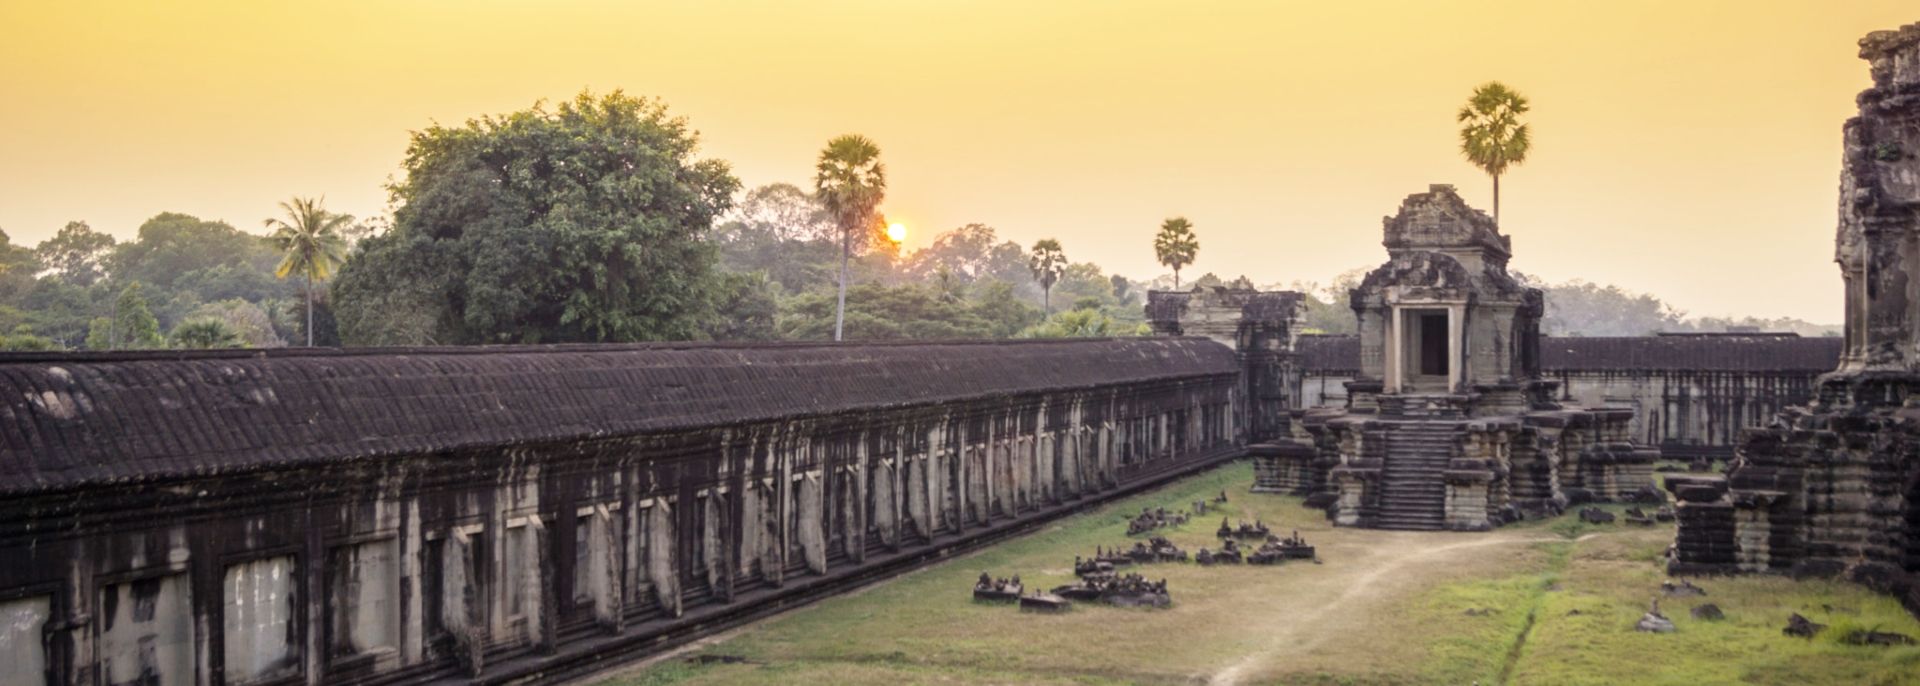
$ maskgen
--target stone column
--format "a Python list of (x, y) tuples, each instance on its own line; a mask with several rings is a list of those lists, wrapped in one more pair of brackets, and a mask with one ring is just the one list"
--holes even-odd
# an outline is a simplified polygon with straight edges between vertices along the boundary
[(1461, 381), (1464, 377), (1463, 331), (1464, 319), (1464, 305), (1452, 305), (1447, 308), (1449, 372), (1448, 379), (1448, 393), (1460, 392)]
[(1386, 328), (1385, 342), (1386, 370), (1384, 391), (1388, 393), (1401, 393), (1403, 379), (1401, 346), (1402, 324), (1402, 312), (1399, 306), (1390, 306), (1391, 312)]

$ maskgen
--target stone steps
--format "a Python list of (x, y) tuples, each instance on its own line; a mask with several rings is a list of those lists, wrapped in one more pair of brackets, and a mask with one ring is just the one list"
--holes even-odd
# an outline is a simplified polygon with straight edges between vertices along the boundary
[(1438, 530), (1444, 528), (1445, 492), (1444, 473), (1452, 459), (1457, 425), (1450, 422), (1396, 422), (1388, 426), (1385, 433), (1387, 458), (1383, 466), (1378, 511), (1373, 524), (1379, 528), (1406, 530)]

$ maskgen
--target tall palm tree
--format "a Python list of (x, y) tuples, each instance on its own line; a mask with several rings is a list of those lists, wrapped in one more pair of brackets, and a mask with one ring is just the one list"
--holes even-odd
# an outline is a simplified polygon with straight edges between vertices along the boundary
[(1043, 311), (1050, 316), (1050, 289), (1062, 276), (1068, 264), (1060, 243), (1054, 239), (1044, 239), (1034, 245), (1029, 256), (1029, 266), (1034, 278), (1043, 286)]
[(314, 298), (313, 287), (315, 281), (325, 281), (345, 262), (347, 247), (344, 231), (354, 220), (351, 215), (333, 213), (323, 209), (324, 198), (317, 199), (296, 197), (289, 201), (278, 203), (286, 215), (285, 219), (270, 218), (263, 221), (266, 228), (273, 230), (268, 239), (284, 255), (274, 274), (283, 280), (296, 272), (305, 279), (305, 289), (307, 347), (314, 344), (313, 321)]
[(1193, 224), (1184, 217), (1174, 217), (1164, 221), (1154, 240), (1154, 248), (1158, 262), (1174, 270), (1175, 290), (1179, 288), (1181, 268), (1194, 263), (1199, 247), (1197, 238), (1192, 230)]
[(1530, 108), (1528, 99), (1499, 82), (1489, 82), (1475, 89), (1469, 100), (1457, 113), (1457, 121), (1463, 125), (1460, 132), (1461, 152), (1470, 162), (1490, 175), (1493, 182), (1493, 216), (1497, 226), (1500, 214), (1499, 179), (1508, 168), (1523, 163), (1530, 148), (1529, 126), (1519, 120)]
[(820, 153), (816, 167), (816, 197), (841, 232), (842, 254), (835, 319), (834, 341), (842, 340), (846, 296), (850, 257), (856, 235), (863, 240), (878, 207), (884, 198), (886, 188), (885, 169), (879, 158), (880, 150), (874, 142), (860, 135), (848, 134), (832, 138)]

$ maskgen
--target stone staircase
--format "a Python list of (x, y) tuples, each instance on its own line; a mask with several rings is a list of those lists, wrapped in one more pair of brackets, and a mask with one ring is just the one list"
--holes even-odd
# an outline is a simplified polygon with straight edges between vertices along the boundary
[(1439, 530), (1444, 528), (1446, 487), (1443, 475), (1453, 455), (1458, 423), (1445, 421), (1393, 421), (1383, 423), (1387, 440), (1376, 526), (1383, 529), (1415, 530)]

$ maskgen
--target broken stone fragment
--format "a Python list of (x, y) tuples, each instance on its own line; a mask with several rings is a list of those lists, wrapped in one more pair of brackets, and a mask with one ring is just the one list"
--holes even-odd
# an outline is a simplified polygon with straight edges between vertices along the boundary
[(1676, 630), (1675, 625), (1668, 619), (1654, 612), (1647, 612), (1635, 625), (1635, 631), (1655, 633), (1670, 633)]
[(1810, 639), (1814, 636), (1825, 629), (1826, 625), (1813, 622), (1798, 613), (1793, 613), (1788, 620), (1787, 626), (1783, 628), (1783, 635)]
[(1844, 643), (1855, 645), (1889, 646), (1902, 645), (1915, 645), (1917, 640), (1903, 634), (1873, 630), (1853, 630), (1844, 635), (1841, 640)]
[(1688, 580), (1682, 580), (1677, 584), (1671, 581), (1663, 583), (1661, 587), (1664, 594), (1669, 597), (1691, 597), (1708, 595), (1704, 589), (1693, 584)]
[(1694, 607), (1691, 611), (1691, 615), (1695, 619), (1709, 621), (1718, 621), (1723, 620), (1725, 616), (1721, 609), (1715, 604), (1709, 603)]

